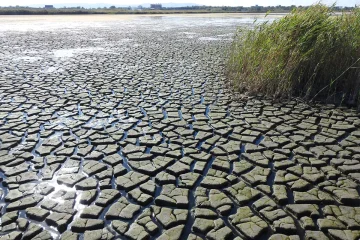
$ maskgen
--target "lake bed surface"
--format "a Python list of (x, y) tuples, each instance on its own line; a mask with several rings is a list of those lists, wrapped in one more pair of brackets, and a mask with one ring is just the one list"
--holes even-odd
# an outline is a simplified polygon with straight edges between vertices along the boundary
[(309, 105), (295, 101), (276, 102), (262, 97), (246, 97), (239, 99), (226, 88), (226, 55), (237, 27), (253, 27), (255, 22), (272, 21), (285, 15), (223, 14), (186, 14), (178, 15), (0, 16), (0, 173), (1, 239), (133, 239), (220, 239), (357, 239), (360, 235), (360, 199), (359, 195), (360, 169), (360, 116), (355, 110), (327, 105)]

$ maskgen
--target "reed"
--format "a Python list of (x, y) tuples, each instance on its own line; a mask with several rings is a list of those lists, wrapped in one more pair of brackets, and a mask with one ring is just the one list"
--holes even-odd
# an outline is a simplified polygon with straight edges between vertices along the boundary
[(331, 8), (321, 4), (316, 4), (306, 9), (296, 8), (288, 15), (278, 20), (255, 24), (255, 28), (249, 29), (240, 28), (237, 32), (230, 50), (229, 59), (227, 66), (228, 80), (232, 89), (238, 92), (245, 92), (251, 94), (261, 94), (276, 98), (283, 98), (300, 97), (306, 100), (323, 100), (335, 102), (344, 102), (359, 105), (360, 75), (360, 9), (356, 8), (350, 12), (335, 14)]

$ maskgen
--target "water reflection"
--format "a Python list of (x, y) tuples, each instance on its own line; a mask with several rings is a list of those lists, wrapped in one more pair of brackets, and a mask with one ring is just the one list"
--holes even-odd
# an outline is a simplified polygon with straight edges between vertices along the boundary
[[(83, 15), (68, 16), (0, 16), (0, 23), (1, 21), (0, 31), (7, 32), (11, 32), (15, 31), (19, 32), (36, 31), (64, 31), (62, 30), (75, 31), (91, 28), (108, 28), (112, 25), (117, 25), (120, 23), (123, 25), (136, 26), (137, 28), (153, 26), (152, 30), (163, 31), (164, 28), (192, 27), (203, 26), (229, 26), (235, 24), (241, 25), (244, 24), (253, 24), (255, 19), (257, 22), (270, 21), (282, 17), (286, 14), (271, 14), (265, 17), (265, 14), (255, 14), (237, 13), (235, 14), (182, 14), (160, 15), (114, 15), (82, 16)], [(162, 28), (158, 28), (156, 24), (163, 24)], [(98, 41), (98, 38), (94, 38), (93, 41)]]

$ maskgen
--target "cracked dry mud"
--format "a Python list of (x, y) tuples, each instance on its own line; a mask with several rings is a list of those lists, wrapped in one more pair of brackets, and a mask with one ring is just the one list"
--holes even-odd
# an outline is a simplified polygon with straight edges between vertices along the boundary
[(1, 239), (84, 239), (88, 240), (123, 239), (139, 240), (144, 239), (174, 240), (179, 239), (281, 239), (286, 240), (309, 239), (360, 239), (360, 116), (355, 110), (322, 104), (310, 106), (294, 101), (276, 103), (258, 96), (235, 101), (224, 87), (224, 51), (230, 43), (229, 36), (242, 21), (236, 18), (143, 17), (126, 20), (114, 20), (93, 24), (68, 23), (55, 29), (43, 29), (25, 32), (8, 30), (2, 33), (0, 63), (0, 101)]

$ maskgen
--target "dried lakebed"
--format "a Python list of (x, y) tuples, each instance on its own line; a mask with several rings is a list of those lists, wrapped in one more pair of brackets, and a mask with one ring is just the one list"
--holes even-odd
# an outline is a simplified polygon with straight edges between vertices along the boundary
[(360, 239), (360, 201), (359, 192), (360, 170), (360, 115), (354, 110), (326, 105), (310, 106), (295, 102), (274, 103), (266, 99), (252, 98), (236, 101), (224, 90), (224, 52), (237, 25), (251, 23), (252, 19), (224, 17), (134, 17), (129, 19), (103, 18), (98, 21), (65, 17), (66, 21), (44, 23), (44, 17), (31, 19), (31, 26), (7, 19), (1, 27), (0, 84), (0, 111), (1, 239), (137, 239), (289, 239)]

